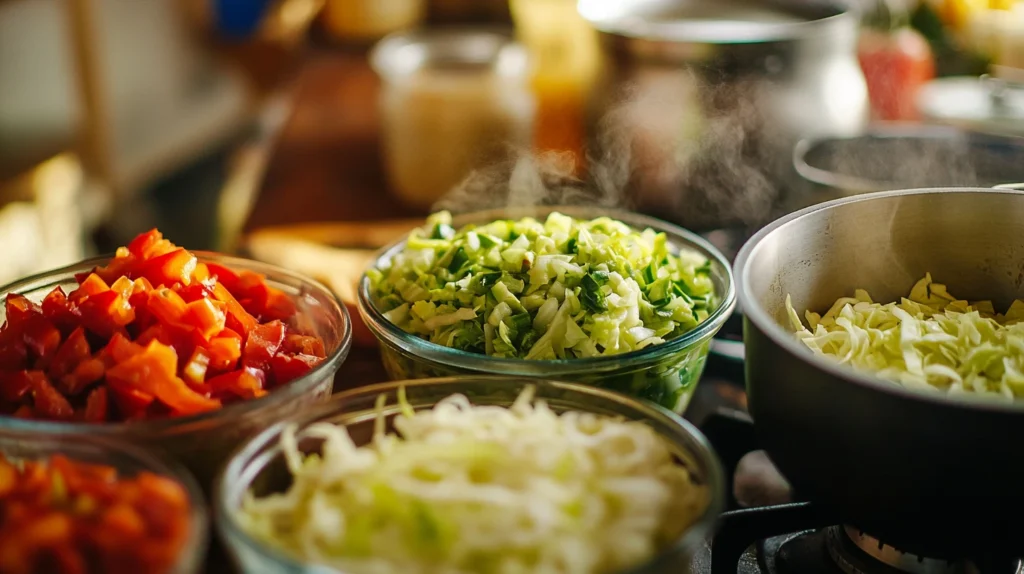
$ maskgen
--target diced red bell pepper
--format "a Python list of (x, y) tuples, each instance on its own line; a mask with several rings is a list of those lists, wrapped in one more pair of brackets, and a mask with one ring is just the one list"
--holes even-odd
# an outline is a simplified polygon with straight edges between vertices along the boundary
[(109, 400), (107, 387), (98, 387), (91, 392), (87, 398), (83, 418), (84, 422), (104, 422), (108, 420), (109, 412)]
[(70, 304), (63, 290), (58, 286), (45, 297), (42, 302), (41, 307), (43, 315), (65, 334), (67, 334), (74, 330), (78, 325), (80, 320), (80, 313), (76, 307)]
[(226, 317), (225, 306), (223, 302), (202, 298), (187, 304), (187, 309), (182, 319), (185, 323), (197, 329), (206, 340), (212, 338), (225, 329)]
[(28, 351), (26, 345), (20, 338), (6, 340), (0, 343), (0, 370), (13, 371), (19, 370), (28, 367)]
[(323, 359), (315, 356), (302, 354), (294, 355), (290, 356), (279, 352), (271, 361), (271, 371), (274, 377), (275, 385), (282, 385), (294, 380), (306, 374), (321, 363)]
[(76, 303), (88, 297), (111, 290), (110, 289), (107, 282), (94, 272), (87, 276), (85, 280), (81, 281), (78, 288), (68, 295), (68, 299), (74, 303)]
[(9, 324), (17, 324), (27, 319), (31, 316), (41, 314), (42, 311), (40, 307), (21, 294), (12, 293), (7, 295), (5, 307), (6, 307), (6, 319)]
[(186, 311), (186, 304), (182, 298), (175, 292), (168, 288), (158, 288), (147, 293), (147, 308), (150, 312), (160, 323), (167, 324), (181, 324)]
[(148, 344), (143, 352), (135, 355), (109, 369), (106, 374), (107, 382), (118, 384), (123, 387), (133, 388), (152, 395), (178, 413), (183, 414), (195, 414), (220, 407), (220, 401), (203, 396), (189, 388), (177, 375), (177, 356), (172, 348), (157, 341)]
[(239, 280), (239, 276), (235, 272), (228, 268), (218, 264), (210, 262), (206, 264), (209, 274), (213, 278), (231, 292), (236, 293), (238, 288)]
[(143, 351), (144, 347), (129, 340), (120, 333), (116, 333), (110, 340), (101, 353), (104, 358), (110, 358), (105, 362), (109, 366), (123, 362)]
[(31, 392), (34, 404), (34, 412), (44, 418), (56, 420), (70, 420), (74, 414), (74, 409), (65, 397), (50, 384), (44, 373), (35, 370), (29, 374), (31, 381)]
[(234, 368), (241, 357), (242, 351), (242, 341), (240, 336), (232, 330), (227, 330), (210, 340), (208, 348), (210, 356), (209, 368), (218, 371), (225, 371)]
[(304, 354), (322, 358), (326, 357), (323, 341), (318, 337), (294, 334), (287, 335), (283, 344), (283, 350), (291, 354)]
[(149, 406), (154, 402), (155, 398), (149, 394), (135, 389), (119, 386), (115, 383), (108, 382), (108, 386), (111, 398), (121, 416), (125, 420), (134, 420), (143, 418)]
[(128, 300), (134, 291), (134, 281), (126, 276), (121, 276), (111, 283), (110, 290), (118, 293), (126, 300)]
[(152, 229), (148, 231), (140, 234), (127, 245), (127, 252), (139, 260), (145, 260), (165, 253), (174, 247), (170, 242), (163, 238), (163, 234), (156, 229)]
[(218, 395), (229, 394), (244, 398), (257, 398), (265, 395), (264, 385), (265, 373), (248, 367), (211, 378), (206, 382), (212, 392)]
[(79, 304), (83, 324), (90, 331), (102, 337), (109, 337), (133, 321), (136, 314), (128, 301), (115, 291), (108, 290), (103, 292), (91, 295)]
[(192, 278), (192, 274), (198, 262), (195, 256), (186, 250), (179, 248), (167, 253), (157, 256), (142, 263), (138, 266), (137, 275), (146, 278), (155, 286), (169, 286), (175, 283), (179, 283), (183, 285), (190, 285)]
[(20, 402), (30, 390), (32, 385), (32, 377), (29, 371), (21, 370), (22, 371), (0, 372), (0, 401), (6, 403), (15, 404)]
[(192, 274), (192, 283), (206, 283), (212, 278), (207, 264), (202, 262), (198, 262)]
[(90, 386), (104, 377), (106, 367), (102, 360), (90, 358), (76, 366), (74, 370), (60, 379), (60, 387), (67, 394), (73, 396), (78, 395)]
[(61, 344), (61, 332), (41, 314), (33, 314), (22, 321), (22, 338), (32, 357), (46, 361), (50, 360)]
[(194, 351), (182, 370), (182, 377), (189, 383), (201, 384), (205, 380), (207, 371), (211, 361), (209, 351), (198, 346)]
[(245, 367), (266, 370), (270, 367), (270, 361), (280, 348), (284, 340), (286, 332), (284, 324), (280, 320), (256, 326), (250, 333), (244, 345), (242, 362)]
[(49, 374), (57, 379), (71, 373), (81, 363), (91, 358), (91, 350), (83, 328), (79, 327), (72, 332), (60, 346), (49, 366)]
[(193, 282), (192, 284), (182, 287), (176, 291), (178, 294), (187, 304), (201, 299), (214, 298), (212, 291), (205, 283)]
[(213, 288), (213, 292), (215, 297), (226, 305), (227, 321), (226, 320), (227, 327), (246, 337), (252, 329), (258, 325), (258, 321), (242, 307), (232, 294), (225, 288), (223, 284), (218, 283)]

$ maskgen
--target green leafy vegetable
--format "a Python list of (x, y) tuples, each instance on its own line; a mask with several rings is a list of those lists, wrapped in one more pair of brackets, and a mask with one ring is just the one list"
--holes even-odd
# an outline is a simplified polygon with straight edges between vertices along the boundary
[(930, 273), (913, 287), (908, 297), (898, 302), (883, 304), (875, 303), (866, 291), (857, 289), (853, 297), (840, 298), (823, 316), (807, 310), (805, 316), (809, 326), (804, 325), (787, 295), (786, 305), (792, 326), (800, 340), (816, 353), (906, 386), (948, 393), (979, 393), (1011, 400), (1024, 396), (1024, 303), (1016, 299), (1005, 314), (997, 314), (991, 301), (970, 302), (958, 299), (949, 293), (944, 285), (933, 282)]
[(692, 250), (675, 250), (664, 234), (650, 229), (639, 231), (605, 216), (587, 221), (552, 212), (546, 219), (497, 220), (483, 225), (452, 229), (450, 215), (444, 211), (429, 218), (426, 237), (420, 229), (411, 233), (404, 250), (369, 274), (374, 301), (390, 321), (407, 331), (444, 346), (501, 357), (547, 360), (619, 354), (658, 344), (689, 332), (706, 319), (719, 303), (712, 280), (710, 261)]

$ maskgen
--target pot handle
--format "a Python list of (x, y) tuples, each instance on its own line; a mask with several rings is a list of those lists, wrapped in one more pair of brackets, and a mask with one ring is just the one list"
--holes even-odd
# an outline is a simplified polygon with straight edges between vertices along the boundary
[(993, 189), (1002, 189), (1020, 191), (1024, 191), (1024, 182), (1020, 183), (1009, 183), (1001, 184), (993, 186)]

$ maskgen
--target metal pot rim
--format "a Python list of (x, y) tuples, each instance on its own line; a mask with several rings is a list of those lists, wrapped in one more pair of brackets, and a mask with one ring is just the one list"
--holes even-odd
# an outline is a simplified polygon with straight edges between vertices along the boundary
[[(796, 22), (768, 23), (745, 33), (734, 30), (727, 32), (705, 26), (698, 20), (691, 20), (689, 25), (656, 23), (645, 17), (637, 15), (606, 16), (599, 7), (607, 6), (608, 0), (579, 0), (579, 12), (599, 33), (620, 38), (653, 42), (682, 42), (716, 44), (750, 44), (797, 40), (820, 34), (834, 23), (857, 19), (857, 6), (845, 0), (833, 0), (828, 4), (836, 12), (820, 18), (810, 18)], [(776, 8), (783, 13), (787, 11)]]
[(752, 260), (758, 257), (758, 251), (767, 236), (781, 232), (789, 225), (812, 214), (847, 204), (885, 199), (902, 196), (953, 193), (967, 193), (1013, 195), (1024, 196), (1024, 192), (1009, 186), (992, 188), (951, 187), (947, 188), (925, 188), (878, 192), (846, 197), (814, 205), (777, 219), (754, 234), (741, 249), (734, 264), (734, 274), (740, 306), (744, 309), (745, 319), (786, 352), (839, 381), (860, 386), (906, 399), (931, 403), (937, 406), (955, 407), (997, 413), (1024, 413), (1024, 401), (1000, 402), (988, 397), (965, 394), (952, 397), (943, 394), (896, 385), (886, 380), (816, 355), (783, 327), (777, 324), (752, 294), (750, 275), (746, 270)]

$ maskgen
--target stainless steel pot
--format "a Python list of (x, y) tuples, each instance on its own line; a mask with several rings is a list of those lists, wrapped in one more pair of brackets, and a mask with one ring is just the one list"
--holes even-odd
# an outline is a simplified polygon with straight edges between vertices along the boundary
[(786, 211), (792, 211), (808, 205), (856, 194), (896, 189), (907, 189), (937, 186), (994, 186), (1003, 182), (1024, 181), (1024, 139), (976, 133), (951, 127), (915, 124), (894, 124), (874, 127), (863, 134), (852, 137), (820, 137), (801, 140), (794, 149), (793, 162), (795, 170), (804, 179), (805, 187), (791, 198)]
[(745, 312), (744, 336), (749, 407), (760, 443), (801, 497), (835, 509), (847, 523), (903, 551), (939, 558), (987, 561), (1024, 556), (1024, 490), (1019, 486), (1024, 464), (1024, 403), (1004, 403), (969, 395), (956, 397), (903, 387), (815, 355), (794, 337), (786, 322), (785, 299), (789, 294), (797, 311), (826, 309), (837, 299), (863, 287), (878, 301), (892, 301), (907, 293), (914, 282), (928, 272), (962, 298), (991, 300), (1003, 310), (1024, 291), (1024, 193), (1010, 189), (942, 188), (864, 194), (821, 204), (786, 216), (756, 233), (740, 252), (735, 266), (741, 303)]
[(580, 0), (580, 12), (600, 31), (604, 72), (591, 109), (595, 120), (591, 144), (600, 162), (631, 162), (634, 176), (629, 193), (638, 206), (696, 230), (765, 223), (784, 188), (796, 179), (790, 160), (793, 146), (800, 138), (815, 135), (851, 135), (861, 130), (866, 123), (868, 107), (865, 82), (856, 58), (858, 17), (837, 0), (773, 0), (751, 4), (735, 0)]

